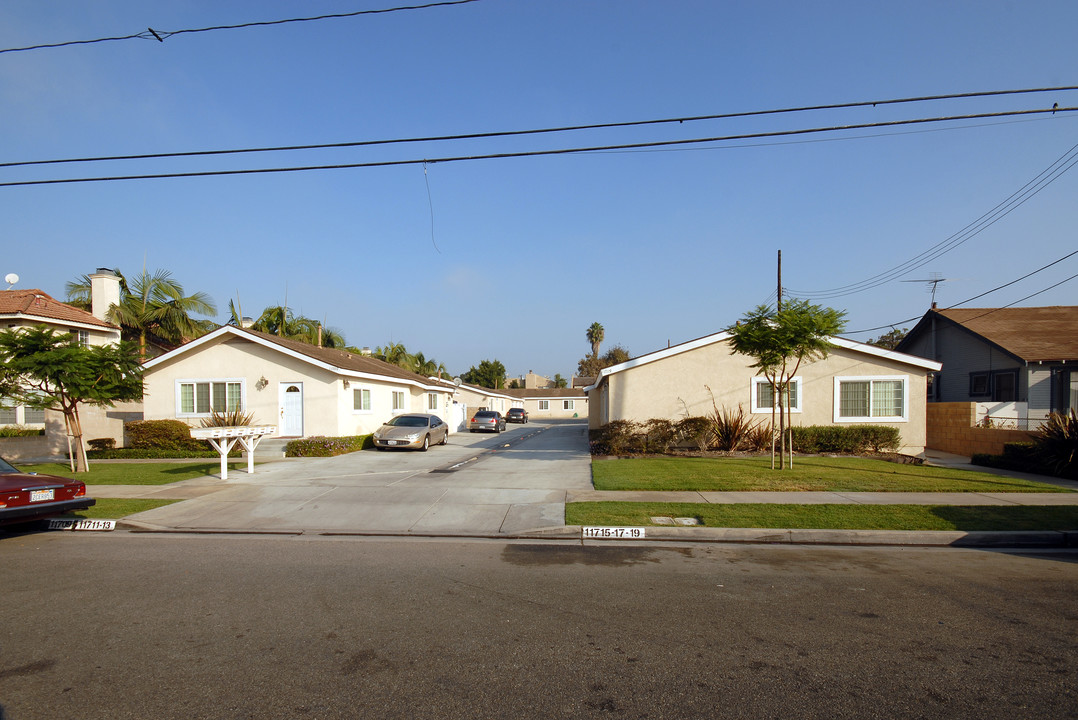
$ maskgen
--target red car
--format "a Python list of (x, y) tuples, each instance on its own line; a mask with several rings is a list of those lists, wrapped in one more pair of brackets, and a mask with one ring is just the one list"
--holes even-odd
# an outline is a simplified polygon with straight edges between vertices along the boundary
[(0, 457), (0, 525), (21, 523), (88, 508), (96, 504), (96, 500), (86, 496), (86, 486), (82, 481), (55, 476), (21, 472)]

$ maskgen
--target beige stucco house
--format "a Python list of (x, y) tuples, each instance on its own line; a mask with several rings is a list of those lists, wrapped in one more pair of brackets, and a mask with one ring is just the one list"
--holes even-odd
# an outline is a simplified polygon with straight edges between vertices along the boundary
[[(14, 289), (0, 291), (0, 329), (17, 329), (44, 325), (58, 332), (71, 334), (87, 347), (119, 343), (121, 336), (120, 328), (104, 319), (111, 305), (119, 302), (120, 284), (118, 276), (110, 270), (102, 268), (90, 276), (92, 301), (89, 312), (57, 300), (40, 289)], [(45, 437), (4, 439), (2, 452), (10, 460), (22, 460), (30, 458), (64, 456), (68, 451), (68, 437), (62, 413), (54, 410), (42, 411), (0, 399), (0, 425), (14, 425), (45, 429)], [(141, 403), (117, 403), (113, 408), (80, 405), (79, 414), (84, 438), (112, 437), (122, 442), (124, 422), (141, 418)]]
[[(731, 353), (730, 333), (721, 332), (648, 354), (603, 370), (594, 383), (586, 388), (589, 400), (589, 427), (594, 429), (614, 420), (625, 419), (643, 422), (653, 418), (675, 419), (712, 413), (716, 407), (734, 410), (740, 405), (745, 411), (768, 421), (771, 416), (771, 387), (751, 366), (752, 358)], [(900, 430), (903, 454), (920, 454), (924, 452), (927, 376), (940, 370), (940, 363), (841, 338), (830, 338), (834, 346), (827, 358), (801, 366), (791, 389), (794, 425), (830, 425), (869, 424), (895, 426)]]
[(238, 408), (254, 415), (254, 424), (278, 426), (278, 437), (347, 436), (371, 433), (391, 417), (406, 412), (425, 412), (450, 420), (455, 386), (450, 382), (424, 377), (371, 357), (342, 350), (323, 348), (248, 329), (225, 326), (147, 362), (144, 367), (145, 396), (144, 409), (146, 419), (179, 419), (195, 427), (214, 410), (223, 411)]
[(531, 419), (567, 419), (588, 417), (588, 396), (582, 388), (536, 388), (534, 389), (509, 389), (504, 391), (514, 399), (514, 406), (525, 408)]

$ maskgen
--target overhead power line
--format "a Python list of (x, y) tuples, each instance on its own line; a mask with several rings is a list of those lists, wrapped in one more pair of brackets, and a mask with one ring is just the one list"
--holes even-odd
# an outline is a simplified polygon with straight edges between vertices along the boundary
[(1056, 180), (1078, 163), (1078, 143), (1058, 158), (1034, 178), (987, 212), (944, 240), (912, 258), (888, 270), (856, 283), (827, 290), (814, 291), (800, 290), (790, 290), (797, 296), (816, 299), (830, 299), (854, 294), (878, 287), (893, 280), (904, 276), (938, 258), (979, 234), (1015, 210)]
[(0, 167), (12, 167), (36, 165), (208, 156), (376, 146), (509, 137), (671, 124), (801, 113), (829, 110), (858, 108), (952, 100), (1054, 92), (1078, 91), (1078, 85), (1052, 87), (985, 91), (850, 102), (667, 118), (550, 127), (544, 128), (501, 131), (490, 131), (459, 134), (298, 145), (105, 156), (8, 162), (0, 163)]
[(229, 25), (225, 25), (170, 31), (149, 29), (145, 31), (128, 35), (45, 44), (14, 48), (0, 49), (0, 53), (22, 52), (26, 51), (136, 39), (147, 40), (155, 40), (161, 42), (176, 35), (200, 33), (213, 31), (242, 29), (295, 23), (347, 18), (365, 15), (382, 14), (472, 3), (479, 0), (447, 0), (427, 4), (321, 15), (317, 16), (285, 19), (270, 21), (260, 21)]
[[(949, 306), (949, 308), (955, 308), (981, 298), (1022, 281), (1078, 254), (1078, 249), (1033, 271), (1013, 280), (972, 297)], [(919, 319), (921, 315), (885, 325), (866, 329), (846, 332), (843, 334), (859, 334), (891, 328)], [(1051, 286), (1002, 307), (1010, 307), (1018, 303), (1052, 289), (1078, 276), (1075, 275)]]
[(89, 177), (2, 182), (0, 187), (82, 183), (114, 181), (242, 175), (398, 166), (576, 154), (646, 148), (686, 146), (706, 143), (848, 131), (871, 128), (892, 127), (998, 117), (1026, 116), (1076, 112), (1078, 107), (1054, 107), (1050, 108), (913, 119), (822, 127), (687, 139), (669, 140), (609, 145), (457, 156), (318, 165), (264, 168)]

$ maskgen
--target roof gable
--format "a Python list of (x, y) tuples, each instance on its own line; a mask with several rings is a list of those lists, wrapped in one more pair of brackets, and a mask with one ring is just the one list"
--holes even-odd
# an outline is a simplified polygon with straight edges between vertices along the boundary
[(433, 390), (453, 392), (454, 388), (452, 383), (422, 376), (378, 359), (332, 348), (325, 348), (257, 331), (226, 325), (206, 335), (145, 363), (144, 368), (149, 369), (177, 358), (195, 352), (200, 348), (214, 343), (218, 339), (228, 335), (261, 345), (321, 368), (344, 376), (388, 379)]
[[(934, 314), (956, 325), (1024, 362), (1078, 360), (1078, 306), (1050, 306), (1018, 308), (974, 308), (930, 310), (909, 335), (929, 332), (931, 318)], [(899, 347), (908, 346), (905, 340)]]
[(117, 330), (116, 326), (101, 320), (89, 312), (58, 301), (39, 289), (0, 290), (0, 316), (13, 316), (30, 320), (36, 320), (49, 324), (74, 324), (94, 326), (106, 330)]
[[(722, 331), (711, 335), (706, 336), (644, 355), (614, 366), (603, 369), (593, 385), (585, 389), (591, 389), (601, 383), (603, 379), (617, 373), (700, 348), (728, 340), (731, 336), (730, 331)], [(938, 371), (942, 365), (937, 362), (839, 337), (832, 337), (828, 340), (837, 347), (929, 370)]]

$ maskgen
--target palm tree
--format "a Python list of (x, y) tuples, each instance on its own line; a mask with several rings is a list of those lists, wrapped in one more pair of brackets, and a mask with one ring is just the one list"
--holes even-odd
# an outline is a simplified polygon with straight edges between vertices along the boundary
[(411, 369), (410, 364), (410, 356), (403, 344), (392, 342), (383, 347), (378, 347), (375, 349), (374, 356), (388, 363), (404, 368)]
[(285, 306), (272, 306), (266, 308), (252, 325), (252, 329), (322, 347), (335, 348), (344, 348), (346, 343), (343, 335), (338, 331), (324, 326), (319, 322), (301, 315), (297, 316)]
[[(120, 326), (124, 340), (138, 340), (140, 360), (146, 360), (147, 338), (153, 338), (164, 343), (178, 346), (215, 328), (216, 324), (209, 321), (192, 318), (190, 314), (216, 315), (216, 306), (207, 294), (200, 292), (185, 297), (182, 285), (172, 277), (170, 271), (158, 270), (151, 274), (144, 270), (130, 282), (117, 270), (120, 281), (120, 302), (107, 310), (106, 319)], [(89, 308), (91, 299), (91, 282), (89, 276), (83, 275), (77, 280), (66, 284), (65, 289), (69, 302), (75, 306)]]
[(600, 343), (604, 340), (604, 328), (600, 323), (595, 322), (586, 330), (586, 337), (592, 348), (593, 357), (598, 359)]

